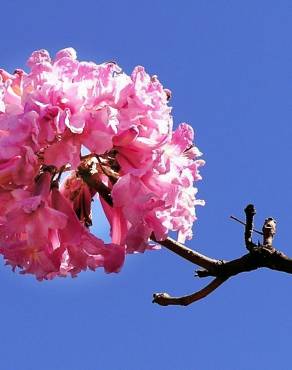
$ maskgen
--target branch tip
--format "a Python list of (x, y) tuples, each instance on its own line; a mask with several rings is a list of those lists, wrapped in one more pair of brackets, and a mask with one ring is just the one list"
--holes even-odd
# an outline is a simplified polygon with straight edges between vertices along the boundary
[(244, 210), (244, 211), (246, 215), (245, 236), (245, 242), (246, 248), (250, 251), (252, 251), (256, 245), (254, 244), (252, 240), (253, 226), (253, 220), (256, 213), (256, 212), (255, 208), (253, 204), (249, 204)]
[(229, 278), (223, 277), (217, 277), (213, 280), (206, 286), (200, 290), (190, 295), (188, 295), (180, 297), (173, 297), (171, 296), (167, 293), (157, 293), (153, 294), (153, 303), (156, 303), (163, 306), (174, 305), (186, 306), (204, 298), (214, 291), (215, 290)]
[(254, 205), (253, 204), (249, 204), (249, 206), (248, 204), (244, 210), (246, 214), (246, 216), (254, 216), (256, 214), (256, 210)]
[(263, 245), (267, 247), (272, 247), (273, 237), (275, 236), (276, 232), (276, 220), (270, 217), (266, 219), (265, 220), (262, 230), (263, 232)]

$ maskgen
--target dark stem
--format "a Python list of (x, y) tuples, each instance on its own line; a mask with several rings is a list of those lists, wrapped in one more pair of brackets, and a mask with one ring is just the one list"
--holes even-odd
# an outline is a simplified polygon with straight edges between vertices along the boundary
[(179, 297), (173, 297), (171, 296), (167, 293), (157, 293), (153, 294), (153, 301), (151, 302), (164, 306), (173, 305), (177, 305), (186, 306), (204, 298), (207, 296), (215, 290), (228, 279), (220, 277), (217, 277), (209, 284), (202, 289), (190, 295), (183, 296)]
[(187, 247), (173, 239), (169, 237), (164, 240), (159, 241), (155, 239), (154, 235), (152, 233), (151, 238), (151, 239), (156, 242), (183, 258), (191, 262), (207, 269), (210, 271), (216, 270), (216, 267), (218, 263), (218, 260), (210, 258), (202, 254)]
[(245, 208), (246, 219), (245, 232), (245, 242), (246, 248), (250, 251), (255, 247), (254, 243), (252, 241), (253, 223), (253, 219), (256, 213), (256, 211), (254, 205), (250, 204)]

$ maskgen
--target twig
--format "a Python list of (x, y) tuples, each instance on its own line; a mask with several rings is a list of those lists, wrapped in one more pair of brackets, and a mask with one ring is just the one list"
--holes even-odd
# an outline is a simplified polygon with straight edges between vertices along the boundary
[[(230, 218), (245, 226), (246, 226), (246, 223), (241, 220), (238, 218), (232, 215), (231, 214)], [(254, 232), (260, 235), (263, 235), (263, 232), (256, 230), (258, 229), (253, 229), (253, 233)]]
[(190, 295), (178, 297), (173, 297), (171, 296), (167, 293), (157, 293), (153, 294), (153, 303), (156, 303), (163, 306), (173, 305), (177, 305), (186, 306), (199, 300), (203, 299), (215, 290), (222, 284), (227, 280), (227, 278), (217, 277), (210, 283), (202, 289)]
[(153, 233), (150, 238), (157, 243), (158, 243), (171, 251), (194, 264), (198, 265), (212, 271), (212, 270), (216, 269), (217, 263), (218, 265), (218, 260), (214, 259), (213, 259), (202, 254), (187, 247), (175, 240), (169, 237), (164, 240), (158, 241), (156, 239)]
[(250, 252), (256, 245), (252, 242), (253, 224), (253, 219), (256, 213), (256, 211), (254, 205), (250, 204), (244, 209), (246, 216), (245, 234), (245, 243), (246, 247)]

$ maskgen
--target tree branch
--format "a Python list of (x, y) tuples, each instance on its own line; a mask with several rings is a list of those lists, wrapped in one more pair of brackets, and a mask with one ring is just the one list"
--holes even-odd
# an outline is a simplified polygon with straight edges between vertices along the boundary
[(156, 240), (154, 235), (152, 233), (151, 238), (154, 242), (158, 243), (168, 249), (174, 253), (187, 260), (194, 264), (201, 266), (210, 271), (216, 271), (217, 264), (221, 264), (221, 261), (216, 260), (206, 256), (185, 246), (177, 241), (169, 237), (164, 240), (158, 241)]
[(190, 295), (188, 295), (180, 297), (173, 297), (171, 296), (167, 293), (157, 293), (153, 294), (153, 301), (151, 302), (164, 306), (173, 305), (177, 305), (186, 306), (206, 297), (207, 296), (215, 290), (222, 284), (227, 280), (227, 278), (217, 277), (210, 283), (202, 289)]
[(252, 242), (253, 224), (253, 219), (256, 213), (256, 211), (254, 205), (250, 204), (244, 209), (246, 216), (245, 234), (245, 243), (246, 247), (250, 252), (256, 245)]
[(223, 261), (221, 265), (217, 265), (216, 271), (211, 271), (206, 269), (197, 271), (197, 277), (218, 276), (224, 276), (229, 277), (237, 275), (244, 272), (248, 272), (260, 268), (267, 268), (287, 273), (292, 274), (292, 260), (284, 254), (284, 253), (273, 248), (274, 249), (267, 248), (263, 246), (260, 246), (251, 253), (246, 254), (239, 258), (229, 261)]

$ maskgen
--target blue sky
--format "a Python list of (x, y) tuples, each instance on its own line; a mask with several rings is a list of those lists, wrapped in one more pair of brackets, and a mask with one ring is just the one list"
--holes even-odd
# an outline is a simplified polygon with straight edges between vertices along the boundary
[[(187, 245), (213, 257), (228, 259), (245, 253), (242, 227), (228, 219), (230, 213), (242, 217), (245, 205), (253, 201), (258, 211), (256, 222), (259, 229), (265, 217), (272, 216), (279, 222), (275, 245), (292, 256), (291, 232), (292, 184), (291, 160), (292, 156), (292, 6), (290, 1), (249, 0), (241, 1), (214, 0), (202, 1), (131, 0), (115, 1), (85, 0), (81, 1), (53, 0), (49, 2), (10, 0), (1, 3), (0, 44), (1, 67), (11, 72), (17, 67), (25, 67), (25, 62), (33, 50), (44, 48), (53, 53), (62, 48), (72, 46), (78, 51), (79, 59), (100, 62), (114, 59), (129, 73), (136, 64), (143, 64), (151, 74), (157, 74), (164, 85), (173, 91), (172, 105), (175, 122), (189, 121), (196, 130), (197, 143), (207, 163), (202, 172), (204, 179), (198, 184), (200, 197), (206, 200), (206, 206), (198, 210), (199, 219), (195, 226), (195, 238)], [(160, 307), (151, 303), (152, 292), (166, 291), (179, 295), (197, 290), (206, 282), (193, 278), (194, 266), (164, 250), (129, 257), (121, 273), (116, 275), (106, 275), (102, 272), (81, 274), (77, 279), (63, 279), (39, 283), (32, 277), (15, 274), (2, 264), (0, 268), (1, 291), (0, 370), (218, 370), (291, 369), (290, 359), (292, 323), (292, 277), (283, 273), (261, 270), (233, 278), (206, 299), (188, 307)], [(106, 235), (105, 225), (97, 209), (95, 233)]]

